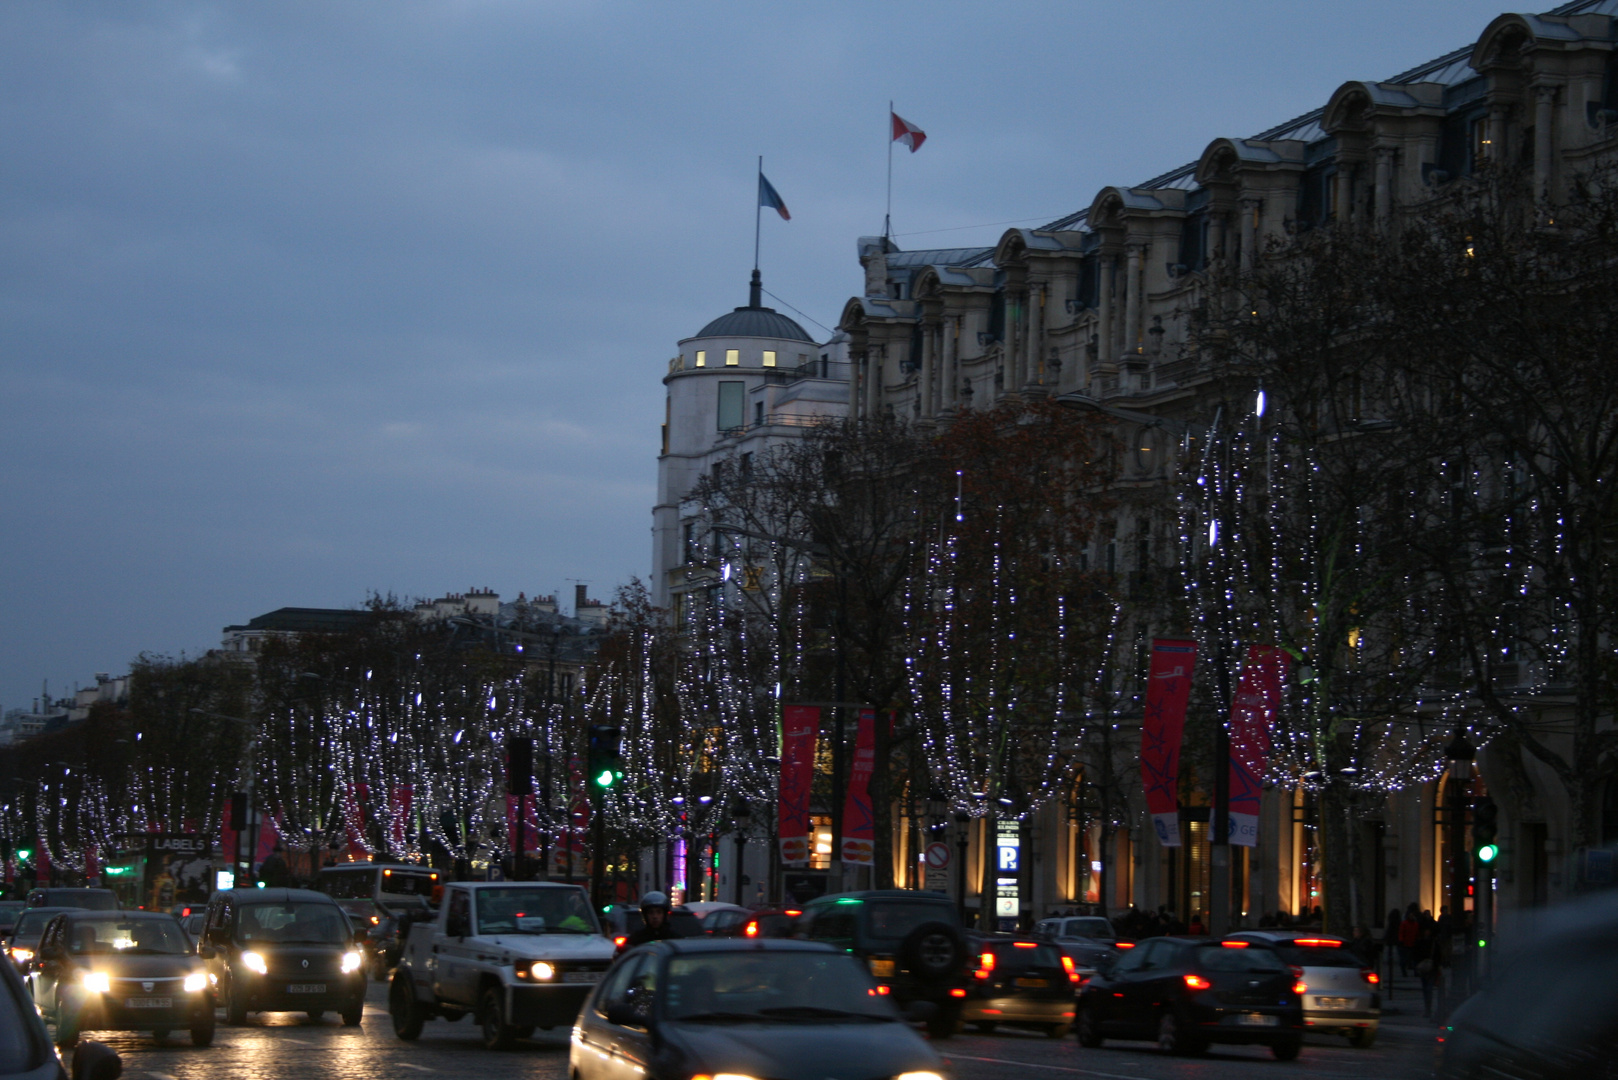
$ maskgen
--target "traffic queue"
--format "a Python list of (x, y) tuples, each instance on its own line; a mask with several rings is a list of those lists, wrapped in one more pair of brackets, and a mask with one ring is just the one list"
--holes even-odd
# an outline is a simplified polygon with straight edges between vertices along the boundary
[[(786, 1076), (851, 1056), (912, 1080), (941, 1076), (944, 1065), (931, 1044), (965, 1031), (1027, 1030), (1096, 1050), (1111, 1040), (1154, 1040), (1165, 1054), (1199, 1054), (1218, 1044), (1259, 1044), (1284, 1061), (1299, 1056), (1306, 1031), (1337, 1032), (1363, 1048), (1377, 1037), (1378, 980), (1336, 939), (1314, 932), (1240, 931), (1222, 939), (1186, 936), (1121, 941), (1105, 917), (1071, 916), (1046, 919), (1030, 934), (986, 934), (963, 927), (954, 903), (941, 893), (883, 889), (818, 897), (799, 907), (746, 908), (719, 902), (675, 906), (660, 892), (595, 911), (584, 888), (563, 882), (441, 882), (418, 867), (368, 868), (370, 897), (290, 888), (229, 889), (215, 893), (205, 907), (167, 913), (122, 910), (103, 890), (37, 890), (14, 916), (5, 947), (57, 1046), (71, 1048), (87, 1030), (147, 1030), (160, 1041), (181, 1030), (199, 1047), (212, 1043), (220, 1010), (226, 1024), (241, 1025), (254, 1013), (292, 1011), (361, 1024), (369, 975), (386, 981), (387, 1012), (398, 1039), (417, 1040), (429, 1021), (471, 1018), (485, 1047), (506, 1050), (541, 1030), (569, 1032), (571, 1072), (582, 1080), (621, 1075), (627, 1061), (639, 1075)], [(329, 880), (339, 893), (365, 890)]]

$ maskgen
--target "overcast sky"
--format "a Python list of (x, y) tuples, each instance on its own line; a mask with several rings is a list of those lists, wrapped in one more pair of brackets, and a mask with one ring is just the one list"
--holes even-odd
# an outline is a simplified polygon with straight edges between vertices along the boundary
[(1502, 6), (1473, 0), (1206, 2), (646, 3), (453, 0), (229, 3), (5, 0), (0, 22), (0, 707), (29, 706), (47, 678), (54, 694), (126, 666), (138, 652), (194, 653), (217, 645), (221, 627), (282, 606), (356, 606), (373, 590), (420, 598), (474, 587), (566, 594), (578, 578), (604, 599), (632, 575), (647, 575), (663, 373), (678, 340), (747, 298), (757, 154), (793, 216), (763, 222), (765, 287), (826, 327), (861, 284), (854, 238), (881, 230), (887, 100), (930, 136), (920, 153), (895, 158), (894, 230), (905, 248), (992, 243), (1009, 223), (1038, 224), (1088, 204), (1101, 185), (1135, 183), (1196, 157), (1213, 137), (1249, 135), (1322, 104), (1342, 81), (1382, 78), (1474, 40)]

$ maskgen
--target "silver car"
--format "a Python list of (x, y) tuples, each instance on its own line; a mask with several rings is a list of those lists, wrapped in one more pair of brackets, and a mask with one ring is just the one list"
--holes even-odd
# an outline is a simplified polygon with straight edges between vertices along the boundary
[(1366, 1048), (1375, 1042), (1380, 1018), (1379, 976), (1345, 948), (1343, 939), (1313, 931), (1268, 930), (1264, 931), (1241, 931), (1227, 935), (1227, 940), (1248, 941), (1269, 946), (1297, 971), (1299, 979), (1305, 986), (1303, 1001), (1305, 1029), (1344, 1034), (1354, 1047)]

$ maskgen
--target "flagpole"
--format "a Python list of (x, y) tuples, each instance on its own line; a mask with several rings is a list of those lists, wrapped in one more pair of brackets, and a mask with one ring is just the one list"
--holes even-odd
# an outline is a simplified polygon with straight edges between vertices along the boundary
[(759, 268), (760, 236), (760, 223), (762, 199), (759, 195), (762, 191), (762, 158), (761, 154), (758, 158), (758, 182), (755, 187), (755, 254), (754, 267), (755, 275)]
[(884, 241), (884, 250), (890, 234), (891, 222), (892, 162), (893, 130), (892, 132), (893, 103), (890, 99), (889, 106), (889, 117), (886, 123), (887, 145), (887, 190), (883, 237)]

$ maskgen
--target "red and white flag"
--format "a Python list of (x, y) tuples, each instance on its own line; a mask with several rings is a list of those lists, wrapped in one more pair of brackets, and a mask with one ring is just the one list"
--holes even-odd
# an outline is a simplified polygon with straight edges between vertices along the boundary
[(892, 141), (904, 143), (912, 153), (920, 149), (927, 137), (924, 131), (906, 121), (890, 110), (892, 133)]

